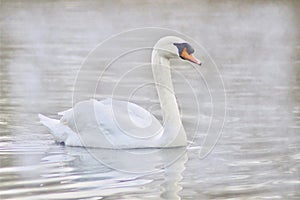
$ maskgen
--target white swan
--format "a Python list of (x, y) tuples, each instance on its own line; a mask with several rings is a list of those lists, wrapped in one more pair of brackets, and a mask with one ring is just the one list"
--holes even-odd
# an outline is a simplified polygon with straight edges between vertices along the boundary
[[(160, 39), (154, 46), (151, 59), (153, 76), (155, 82), (162, 111), (164, 124), (163, 127), (160, 123), (152, 114), (143, 108), (133, 103), (111, 99), (107, 99), (99, 101), (93, 99), (77, 103), (74, 107), (58, 114), (62, 116), (60, 120), (51, 119), (39, 113), (39, 117), (42, 124), (49, 128), (56, 141), (69, 146), (80, 146), (102, 148), (110, 148), (114, 149), (121, 148), (158, 148), (186, 146), (187, 142), (186, 134), (182, 124), (180, 115), (174, 92), (171, 76), (170, 59), (175, 58), (180, 58), (201, 65), (201, 62), (191, 55), (195, 51), (187, 42), (180, 38), (173, 36), (168, 36)], [(143, 131), (152, 134), (146, 138), (136, 137)]]

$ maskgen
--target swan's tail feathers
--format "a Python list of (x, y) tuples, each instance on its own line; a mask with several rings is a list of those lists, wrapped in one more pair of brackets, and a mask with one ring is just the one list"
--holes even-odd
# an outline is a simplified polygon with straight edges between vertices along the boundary
[(69, 127), (59, 122), (61, 121), (58, 120), (49, 118), (41, 114), (39, 114), (40, 122), (49, 129), (51, 133), (54, 137), (57, 142), (62, 143), (60, 142), (65, 142), (68, 136)]

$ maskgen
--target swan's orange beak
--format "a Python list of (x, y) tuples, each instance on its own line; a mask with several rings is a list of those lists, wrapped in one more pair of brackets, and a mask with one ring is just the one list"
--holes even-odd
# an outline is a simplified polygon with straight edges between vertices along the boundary
[(191, 54), (188, 54), (187, 49), (188, 48), (184, 48), (180, 56), (184, 59), (187, 60), (188, 60), (196, 64), (201, 65), (201, 61), (196, 58)]

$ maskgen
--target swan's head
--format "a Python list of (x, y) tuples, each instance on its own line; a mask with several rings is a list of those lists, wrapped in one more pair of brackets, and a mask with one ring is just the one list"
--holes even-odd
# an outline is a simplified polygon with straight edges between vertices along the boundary
[(194, 50), (190, 44), (186, 41), (178, 37), (172, 36), (167, 36), (162, 38), (155, 44), (154, 49), (158, 51), (159, 51), (160, 55), (165, 57), (169, 59), (174, 58), (181, 58), (181, 59), (189, 61), (196, 64), (201, 65), (201, 61), (196, 58), (193, 56)]

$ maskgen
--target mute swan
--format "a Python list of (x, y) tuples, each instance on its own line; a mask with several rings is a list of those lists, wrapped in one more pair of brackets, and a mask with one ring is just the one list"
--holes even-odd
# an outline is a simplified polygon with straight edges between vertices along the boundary
[[(167, 36), (160, 39), (155, 45), (152, 52), (151, 60), (153, 76), (156, 86), (162, 112), (164, 124), (163, 126), (152, 114), (143, 108), (133, 103), (112, 99), (110, 98), (99, 101), (93, 99), (79, 102), (73, 108), (57, 114), (62, 115), (61, 120), (51, 119), (39, 113), (40, 122), (49, 129), (57, 142), (70, 146), (79, 146), (101, 148), (119, 149), (132, 148), (161, 148), (185, 146), (187, 145), (186, 133), (182, 124), (177, 102), (175, 97), (171, 75), (170, 59), (179, 58), (200, 65), (202, 63), (192, 55), (194, 50), (187, 42), (180, 38), (173, 36)], [(142, 131), (153, 134), (147, 138), (137, 137)]]

